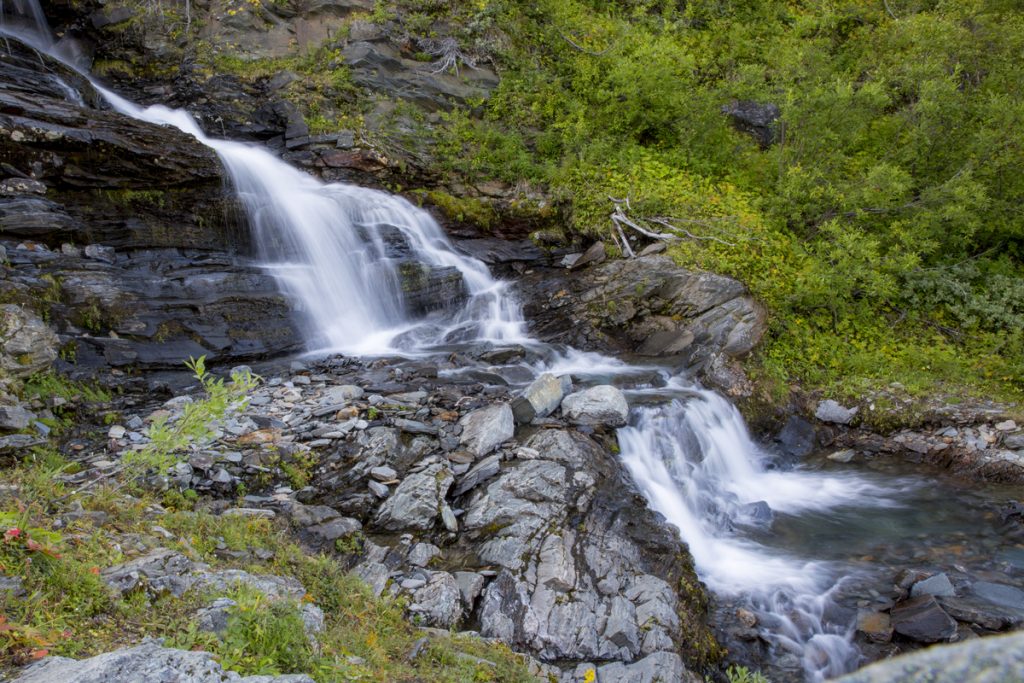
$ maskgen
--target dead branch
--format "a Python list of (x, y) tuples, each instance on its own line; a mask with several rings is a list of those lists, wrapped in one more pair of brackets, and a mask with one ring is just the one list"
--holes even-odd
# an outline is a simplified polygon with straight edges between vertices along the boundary
[[(667, 217), (647, 217), (631, 218), (628, 213), (631, 209), (628, 197), (620, 199), (609, 196), (609, 200), (614, 204), (614, 210), (609, 216), (622, 239), (626, 243), (623, 225), (651, 239), (665, 241), (678, 240), (685, 236), (686, 238), (703, 241), (715, 241), (727, 246), (734, 247), (738, 245), (714, 236), (697, 235), (675, 224), (677, 222), (688, 222), (707, 226), (707, 222), (690, 219), (675, 219)], [(659, 225), (672, 231), (668, 233), (655, 231), (643, 225), (645, 223)], [(632, 249), (626, 250), (632, 257)]]
[(560, 37), (568, 43), (573, 48), (582, 53), (592, 56), (602, 56), (609, 52), (617, 44), (613, 42), (603, 50), (596, 52), (585, 48), (574, 41), (563, 33), (559, 32)]

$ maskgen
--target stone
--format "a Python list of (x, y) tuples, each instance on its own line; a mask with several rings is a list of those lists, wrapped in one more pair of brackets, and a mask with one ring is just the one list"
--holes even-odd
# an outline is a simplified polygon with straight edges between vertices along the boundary
[(305, 531), (309, 538), (311, 544), (317, 547), (324, 547), (333, 545), (338, 540), (345, 539), (362, 530), (362, 525), (357, 519), (342, 517), (314, 526), (308, 527)]
[(754, 137), (762, 148), (767, 148), (779, 140), (781, 127), (778, 122), (781, 115), (780, 106), (770, 103), (763, 103), (747, 100), (735, 100), (722, 106), (722, 113), (729, 116), (735, 128)]
[(624, 426), (628, 423), (629, 408), (625, 398), (621, 391), (612, 385), (600, 385), (566, 396), (561, 403), (562, 413), (567, 419), (576, 424), (597, 426), (620, 427)]
[(999, 606), (1017, 610), (1024, 611), (1024, 591), (1015, 587), (1003, 584), (982, 581), (978, 581), (972, 585), (970, 589), (973, 594), (982, 599)]
[(416, 543), (410, 550), (407, 558), (409, 563), (415, 566), (422, 567), (426, 567), (433, 558), (440, 555), (441, 551), (437, 546), (427, 543)]
[(459, 496), (484, 483), (500, 471), (501, 456), (497, 455), (491, 455), (478, 463), (458, 479), (457, 483), (453, 492), (453, 496)]
[(369, 469), (369, 473), (372, 478), (380, 482), (390, 482), (396, 480), (398, 475), (397, 471), (390, 467), (384, 466), (380, 466)]
[(1017, 430), (1018, 426), (1016, 422), (1011, 419), (1009, 419), (998, 423), (993, 426), (997, 431), (1006, 432), (1011, 432)]
[[(605, 664), (597, 668), (596, 681), (600, 683), (701, 683), (702, 678), (688, 671), (679, 655), (673, 652), (656, 652), (634, 663), (616, 662)], [(576, 680), (586, 680), (584, 677)]]
[(857, 454), (853, 449), (845, 449), (834, 452), (826, 457), (831, 461), (846, 464), (851, 462)]
[(378, 481), (370, 480), (367, 485), (370, 490), (377, 498), (384, 499), (390, 495), (390, 490), (388, 486)]
[(793, 459), (801, 459), (814, 452), (816, 445), (816, 436), (814, 426), (802, 417), (795, 415), (791, 415), (774, 439), (783, 455)]
[(374, 522), (376, 526), (389, 531), (414, 530), (428, 530), (433, 528), (441, 511), (441, 504), (453, 483), (453, 476), (447, 464), (443, 463), (432, 463), (419, 472), (412, 473), (403, 480), (381, 507)]
[(35, 418), (35, 415), (20, 405), (12, 406), (0, 406), (0, 429), (12, 431), (17, 431), (27, 428)]
[(321, 406), (325, 406), (339, 404), (343, 404), (349, 401), (362, 398), (365, 392), (361, 387), (353, 385), (339, 385), (326, 388), (323, 393), (319, 401)]
[(476, 457), (482, 457), (494, 450), (501, 444), (513, 438), (515, 431), (515, 424), (512, 409), (507, 403), (496, 403), (465, 415), (458, 423), (462, 430), (459, 443)]
[(1024, 632), (1007, 635), (987, 637), (950, 645), (944, 645), (877, 662), (849, 675), (834, 679), (833, 683), (919, 683), (925, 681), (929, 683), (990, 683), (1018, 681), (1024, 680)]
[(820, 402), (817, 407), (815, 413), (815, 417), (819, 420), (823, 422), (844, 425), (848, 425), (852, 422), (858, 411), (858, 407), (850, 408), (844, 407), (837, 402), (831, 399)]
[(858, 614), (857, 623), (857, 630), (865, 634), (868, 640), (877, 643), (888, 643), (892, 640), (893, 630), (890, 615), (884, 612), (863, 611)]
[(577, 258), (573, 260), (571, 264), (567, 264), (568, 270), (576, 270), (588, 265), (596, 265), (604, 262), (607, 258), (605, 244), (601, 241), (597, 241)]
[(923, 595), (898, 604), (892, 610), (890, 614), (894, 631), (903, 636), (922, 643), (933, 643), (947, 641), (957, 633), (957, 624), (939, 605), (934, 597), (929, 595)]
[(199, 630), (221, 635), (227, 631), (231, 611), (237, 606), (237, 602), (228, 598), (218, 598), (208, 606), (199, 610), (196, 615), (196, 622)]
[(543, 373), (526, 388), (511, 404), (515, 420), (518, 424), (527, 424), (536, 417), (546, 417), (555, 411), (561, 403), (563, 398), (572, 388), (571, 378), (567, 376), (557, 377), (550, 373)]
[(364, 582), (369, 585), (374, 594), (378, 596), (382, 594), (386, 587), (390, 578), (390, 571), (388, 567), (382, 563), (373, 561), (364, 561), (356, 566), (352, 572)]
[(462, 599), (458, 585), (454, 577), (446, 572), (433, 572), (424, 586), (415, 590), (412, 595), (413, 602), (408, 607), (409, 612), (420, 617), (425, 625), (446, 629), (454, 627), (460, 619), (462, 614)]
[(49, 367), (57, 357), (57, 351), (60, 343), (56, 334), (35, 314), (15, 304), (5, 304), (0, 307), (0, 370), (13, 377), (24, 378), (42, 371)]
[(1024, 621), (1024, 615), (998, 607), (987, 601), (975, 598), (946, 597), (939, 599), (939, 603), (948, 614), (958, 621), (975, 625), (991, 631), (997, 631), (1020, 626)]
[(101, 579), (119, 593), (125, 595), (138, 589), (145, 589), (151, 596), (167, 593), (179, 598), (193, 585), (193, 579), (190, 575), (194, 564), (183, 555), (167, 549), (157, 549), (143, 556), (125, 563), (111, 567), (101, 572)]
[(454, 572), (454, 576), (463, 600), (463, 604), (468, 612), (472, 610), (484, 587), (486, 579), (481, 574), (474, 572), (462, 571)]
[(940, 573), (928, 578), (913, 584), (910, 593), (911, 597), (917, 597), (923, 595), (929, 595), (937, 597), (954, 597), (956, 592), (954, 587), (945, 573)]
[(241, 677), (237, 674), (224, 671), (212, 654), (200, 651), (187, 651), (162, 647), (157, 641), (147, 640), (139, 645), (106, 653), (84, 660), (75, 660), (63, 657), (48, 657), (23, 669), (12, 683), (104, 683), (115, 681), (126, 683), (141, 683), (145, 681), (163, 681), (177, 683), (224, 683), (231, 681), (238, 683), (314, 683), (311, 677), (303, 675)]

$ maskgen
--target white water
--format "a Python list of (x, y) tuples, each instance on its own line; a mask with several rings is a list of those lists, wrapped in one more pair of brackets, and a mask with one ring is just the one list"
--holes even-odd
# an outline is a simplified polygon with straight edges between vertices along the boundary
[[(218, 152), (244, 207), (267, 269), (276, 276), (285, 292), (302, 308), (311, 349), (368, 355), (400, 351), (407, 353), (454, 341), (514, 342), (536, 347), (540, 344), (526, 337), (521, 314), (505, 283), (494, 280), (481, 262), (457, 253), (435, 221), (425, 212), (398, 197), (349, 185), (320, 183), (256, 146), (207, 137), (188, 113), (157, 106), (143, 109), (96, 85), (116, 110), (138, 119), (181, 129)], [(840, 568), (787, 556), (743, 537), (742, 526), (750, 521), (750, 504), (762, 502), (778, 513), (832, 510), (845, 505), (885, 505), (885, 493), (855, 477), (774, 471), (766, 467), (767, 456), (750, 438), (738, 410), (722, 398), (679, 377), (668, 377), (664, 387), (630, 392), (636, 397), (662, 401), (634, 408), (631, 426), (619, 430), (622, 461), (652, 506), (678, 528), (693, 555), (700, 577), (720, 596), (742, 596), (759, 615), (767, 637), (780, 649), (801, 656), (808, 680), (819, 680), (848, 671), (858, 663), (850, 625), (829, 626), (823, 617)], [(457, 269), (465, 281), (469, 302), (455, 313), (433, 315), (414, 321), (406, 311), (392, 245), (384, 238), (395, 233), (420, 263)], [(652, 371), (602, 356), (570, 350), (553, 353), (533, 370), (626, 380)], [(36, 0), (16, 0), (20, 22), (5, 27), (43, 50), (53, 45)]]

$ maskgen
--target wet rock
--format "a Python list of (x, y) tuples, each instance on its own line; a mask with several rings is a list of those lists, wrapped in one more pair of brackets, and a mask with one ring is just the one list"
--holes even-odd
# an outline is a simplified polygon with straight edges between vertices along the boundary
[(932, 596), (925, 595), (920, 597), (913, 598), (897, 605), (891, 612), (892, 626), (896, 633), (916, 641), (924, 643), (933, 643), (947, 641), (957, 633), (957, 623), (943, 610)]
[(459, 249), (489, 265), (493, 265), (516, 262), (530, 262), (544, 259), (545, 253), (529, 240), (520, 240), (516, 241), (493, 238), (478, 238), (480, 239), (460, 240), (455, 243)]
[(305, 675), (242, 677), (230, 672), (225, 672), (212, 654), (206, 652), (177, 650), (163, 647), (156, 642), (148, 640), (137, 646), (103, 654), (84, 660), (74, 660), (63, 657), (49, 657), (24, 669), (13, 683), (98, 683), (110, 681), (172, 681), (176, 683), (224, 683), (231, 680), (240, 683), (313, 683), (313, 679)]
[(460, 444), (477, 457), (485, 456), (503, 443), (513, 437), (515, 433), (515, 424), (512, 410), (508, 404), (498, 403), (472, 412), (463, 417), (459, 422), (462, 429), (460, 437)]
[(408, 475), (399, 485), (382, 506), (375, 519), (375, 525), (385, 530), (394, 531), (411, 529), (426, 530), (433, 528), (441, 511), (441, 504), (453, 483), (454, 479), (447, 464), (434, 462), (420, 471)]
[(857, 630), (862, 633), (871, 641), (877, 643), (887, 643), (891, 641), (893, 633), (893, 628), (889, 614), (882, 612), (870, 612), (864, 611), (859, 614), (857, 620)]
[(849, 675), (836, 679), (834, 683), (918, 683), (925, 680), (931, 683), (985, 683), (1019, 681), (1024, 679), (1024, 634), (1017, 634), (976, 639), (962, 643), (934, 647), (915, 653), (878, 662)]
[(15, 304), (0, 305), (0, 370), (13, 377), (27, 377), (48, 368), (57, 357), (59, 342), (56, 334), (35, 314)]
[(961, 622), (972, 624), (991, 631), (999, 631), (1019, 626), (1024, 622), (1024, 615), (1000, 608), (987, 601), (974, 598), (944, 597), (939, 599), (940, 606), (953, 618)]
[(801, 459), (812, 453), (816, 447), (816, 436), (814, 426), (806, 420), (796, 415), (791, 415), (787, 420), (783, 428), (775, 437), (775, 441), (782, 453), (794, 459)]
[(973, 594), (982, 599), (999, 606), (1017, 610), (1024, 611), (1024, 591), (1009, 585), (980, 581), (973, 584), (970, 589)]
[(857, 414), (859, 408), (845, 408), (837, 402), (833, 400), (826, 400), (819, 403), (815, 412), (815, 417), (819, 420), (823, 422), (844, 425), (849, 425)]
[(624, 426), (628, 423), (629, 408), (625, 398), (621, 391), (610, 385), (600, 385), (565, 397), (561, 405), (563, 414), (567, 419), (576, 424), (591, 425), (602, 425), (612, 427), (619, 427)]
[(571, 378), (567, 376), (557, 377), (549, 373), (543, 373), (524, 390), (521, 395), (514, 399), (511, 405), (516, 422), (520, 424), (527, 424), (536, 417), (546, 417), (555, 411), (561, 403), (563, 398), (572, 388)]
[(606, 248), (603, 242), (599, 241), (591, 245), (587, 250), (571, 261), (571, 263), (566, 264), (569, 270), (577, 270), (589, 265), (596, 265), (602, 263), (606, 260)]

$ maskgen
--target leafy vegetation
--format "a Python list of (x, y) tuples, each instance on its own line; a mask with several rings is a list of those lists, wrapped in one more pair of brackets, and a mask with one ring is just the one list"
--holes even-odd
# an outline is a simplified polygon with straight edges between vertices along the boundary
[[(559, 200), (574, 232), (614, 240), (611, 197), (630, 200), (630, 216), (667, 220), (678, 237), (670, 253), (681, 264), (740, 277), (773, 312), (770, 334), (754, 364), (766, 385), (785, 389), (793, 380), (841, 396), (901, 383), (908, 392), (962, 391), (1018, 399), (1024, 384), (1023, 223), (1019, 208), (1024, 192), (1024, 103), (1018, 86), (1024, 79), (1024, 12), (1007, 0), (782, 1), (570, 0), (449, 2), (394, 0), (377, 4), (381, 22), (398, 19), (410, 33), (454, 35), (465, 53), (491, 57), (503, 80), (478, 117), (459, 110), (447, 115), (447, 129), (436, 149), (446, 170), (456, 178), (543, 182)], [(768, 147), (734, 128), (722, 109), (739, 100), (776, 105), (781, 117), (766, 133), (776, 141)]]
[(179, 457), (191, 447), (208, 443), (214, 435), (216, 422), (232, 411), (244, 409), (248, 402), (248, 393), (258, 385), (259, 379), (246, 370), (233, 372), (229, 384), (222, 378), (214, 378), (205, 368), (205, 357), (201, 356), (186, 363), (207, 394), (206, 398), (189, 402), (183, 406), (182, 414), (172, 422), (170, 414), (160, 415), (153, 422), (147, 431), (149, 441), (142, 449), (126, 454), (121, 460), (128, 469), (153, 469), (163, 474), (177, 463)]

